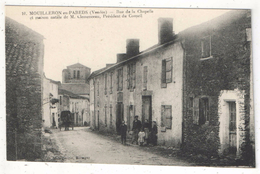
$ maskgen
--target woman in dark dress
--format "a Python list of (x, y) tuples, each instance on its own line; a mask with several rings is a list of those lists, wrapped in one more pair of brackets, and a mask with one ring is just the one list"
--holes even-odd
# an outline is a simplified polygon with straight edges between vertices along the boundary
[(156, 122), (154, 121), (152, 122), (151, 135), (151, 142), (153, 145), (157, 145), (157, 135), (158, 131)]

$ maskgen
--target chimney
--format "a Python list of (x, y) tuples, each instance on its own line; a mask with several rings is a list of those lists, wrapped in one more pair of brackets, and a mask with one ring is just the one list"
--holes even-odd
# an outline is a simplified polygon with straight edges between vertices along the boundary
[(127, 39), (126, 42), (126, 55), (127, 57), (125, 58), (129, 58), (134, 56), (138, 54), (139, 54), (139, 39)]
[(125, 60), (126, 58), (126, 54), (122, 53), (121, 54), (117, 54), (117, 63), (118, 63)]
[(159, 18), (158, 21), (158, 40), (159, 44), (163, 44), (172, 40), (173, 38), (173, 19), (171, 18)]

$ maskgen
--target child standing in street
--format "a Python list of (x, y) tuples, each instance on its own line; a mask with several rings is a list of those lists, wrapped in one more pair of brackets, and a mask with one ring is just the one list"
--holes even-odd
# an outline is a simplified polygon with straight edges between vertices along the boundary
[(123, 122), (122, 120), (122, 123), (120, 127), (121, 141), (122, 144), (126, 145), (126, 137), (127, 127), (124, 120)]
[(143, 146), (145, 135), (145, 133), (142, 128), (141, 130), (138, 134), (138, 142), (140, 146)]

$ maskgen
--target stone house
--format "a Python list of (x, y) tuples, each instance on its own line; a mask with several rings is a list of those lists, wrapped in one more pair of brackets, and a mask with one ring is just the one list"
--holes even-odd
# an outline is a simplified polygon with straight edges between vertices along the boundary
[(90, 124), (89, 109), (89, 99), (85, 97), (81, 96), (80, 96), (69, 91), (63, 89), (59, 89), (58, 96), (59, 94), (59, 114), (63, 111), (70, 111), (74, 116), (74, 125), (77, 126), (82, 126), (85, 124), (89, 125)]
[(156, 121), (159, 127), (158, 138), (158, 143), (170, 146), (180, 147), (182, 139), (182, 112), (183, 104), (182, 100), (183, 78), (183, 58), (184, 54), (181, 42), (177, 40), (173, 32), (173, 19), (161, 18), (158, 21), (159, 30), (158, 35), (159, 39), (159, 43), (144, 51), (139, 52), (139, 39), (128, 39), (126, 42), (126, 54), (117, 54), (117, 63), (106, 67), (100, 70), (93, 72), (89, 79), (90, 87), (90, 100), (91, 128), (102, 131), (118, 133), (120, 124), (123, 119), (127, 122), (128, 130), (132, 130), (132, 124), (135, 115), (138, 115), (141, 122), (148, 118), (150, 125), (152, 121)]
[[(252, 62), (251, 45), (251, 17), (250, 10), (233, 10), (217, 18), (199, 25), (187, 29), (179, 33), (179, 37), (182, 41), (185, 53), (184, 60), (183, 117), (183, 145), (186, 151), (190, 151), (193, 153), (203, 153), (207, 155), (228, 155), (233, 154), (238, 158), (240, 158), (253, 148), (248, 147), (254, 144), (254, 126), (253, 103), (253, 95), (251, 66)], [(250, 144), (250, 136), (251, 138), (251, 145)]]
[(132, 127), (133, 116), (137, 114), (142, 122), (146, 119), (158, 122), (158, 143), (167, 146), (181, 147), (185, 152), (192, 153), (204, 154), (210, 157), (217, 155), (233, 155), (237, 158), (252, 158), (254, 151), (254, 124), (252, 79), (251, 16), (249, 10), (233, 10), (215, 19), (187, 29), (174, 36), (173, 32), (172, 19), (158, 19), (158, 37), (159, 43), (139, 53), (139, 39), (127, 39), (126, 54), (117, 54), (117, 63), (94, 72), (89, 78), (90, 88), (90, 107), (91, 127), (100, 131), (113, 132), (119, 132), (119, 125), (122, 120), (126, 120), (129, 131)]
[(5, 43), (6, 65), (6, 132), (7, 156), (7, 160), (21, 160), (19, 159), (33, 160), (41, 156), (41, 138), (42, 118), (43, 110), (42, 106), (43, 102), (42, 98), (43, 96), (43, 63), (44, 51), (43, 36), (15, 21), (9, 18), (6, 18), (5, 23)]
[(55, 128), (59, 127), (58, 126), (58, 122), (59, 114), (58, 109), (59, 111), (59, 105), (58, 88), (61, 82), (49, 79), (44, 76), (43, 83), (43, 119), (45, 123), (45, 126)]

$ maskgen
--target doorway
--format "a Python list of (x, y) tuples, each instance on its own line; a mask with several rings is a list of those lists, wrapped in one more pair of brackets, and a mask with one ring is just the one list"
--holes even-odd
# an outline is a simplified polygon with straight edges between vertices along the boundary
[(152, 104), (152, 100), (151, 96), (143, 96), (142, 99), (142, 123), (144, 123), (145, 119), (147, 119), (151, 127), (152, 121), (152, 107), (151, 102)]
[(120, 131), (120, 126), (122, 122), (124, 119), (124, 104), (122, 102), (118, 102), (116, 105), (116, 130), (119, 135)]
[(128, 107), (127, 124), (128, 130), (132, 130), (131, 129), (133, 125), (134, 118), (135, 114), (135, 106), (133, 105), (129, 105)]
[(229, 153), (235, 154), (237, 150), (237, 132), (236, 111), (236, 102), (228, 102), (229, 108)]

